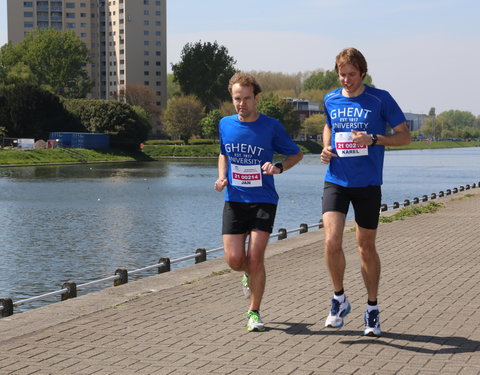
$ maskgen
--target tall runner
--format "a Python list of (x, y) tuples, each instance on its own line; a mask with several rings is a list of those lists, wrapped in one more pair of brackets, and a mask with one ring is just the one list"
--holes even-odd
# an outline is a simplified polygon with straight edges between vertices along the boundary
[[(361, 52), (353, 48), (349, 48), (340, 52), (336, 59), (335, 69), (342, 87), (325, 95), (324, 104), (326, 119), (323, 136), (324, 147), (321, 154), (321, 162), (328, 164), (325, 181), (322, 208), (325, 237), (324, 255), (334, 291), (330, 312), (325, 323), (325, 327), (338, 328), (344, 326), (344, 318), (350, 311), (350, 304), (344, 292), (344, 275), (346, 264), (342, 244), (346, 216), (351, 202), (355, 213), (357, 243), (361, 261), (361, 271), (368, 294), (366, 311), (364, 316), (365, 324), (364, 334), (370, 336), (381, 336), (381, 331), (378, 305), (377, 301), (381, 266), (375, 243), (381, 203), (381, 191), (384, 155), (384, 146), (398, 146), (410, 143), (410, 135), (405, 117), (399, 106), (388, 92), (368, 86), (362, 82), (367, 73), (367, 63)], [(387, 131), (387, 125), (391, 127), (392, 131)]]

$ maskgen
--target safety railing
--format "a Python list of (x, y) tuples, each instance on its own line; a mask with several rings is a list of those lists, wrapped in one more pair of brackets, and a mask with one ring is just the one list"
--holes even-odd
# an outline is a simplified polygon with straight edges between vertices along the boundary
[[(155, 264), (129, 271), (125, 268), (118, 268), (112, 276), (77, 285), (74, 281), (67, 281), (62, 285), (62, 289), (14, 302), (9, 297), (5, 298), (0, 298), (0, 317), (6, 317), (14, 314), (14, 308), (22, 305), (60, 295), (62, 301), (76, 297), (78, 289), (84, 289), (91, 286), (109, 281), (113, 282), (114, 287), (128, 283), (129, 276), (154, 269), (160, 274), (171, 271), (171, 265), (182, 262), (194, 259), (196, 264), (206, 261), (208, 255), (224, 250), (221, 247), (208, 250), (199, 247), (194, 254), (171, 260), (167, 257), (163, 257)], [(475, 188), (480, 187), (480, 180), (478, 183), (468, 184), (464, 186), (456, 187), (428, 195), (425, 195), (411, 199), (405, 199), (401, 205), (398, 201), (390, 205), (381, 204), (381, 213), (390, 209), (394, 209), (424, 202)], [(298, 228), (288, 230), (284, 228), (280, 228), (277, 233), (270, 234), (270, 238), (276, 238), (281, 241), (286, 238), (291, 234), (298, 232), (300, 234), (308, 232), (310, 228), (317, 228), (319, 229), (323, 227), (323, 221), (320, 219), (319, 223), (309, 224), (302, 223)]]

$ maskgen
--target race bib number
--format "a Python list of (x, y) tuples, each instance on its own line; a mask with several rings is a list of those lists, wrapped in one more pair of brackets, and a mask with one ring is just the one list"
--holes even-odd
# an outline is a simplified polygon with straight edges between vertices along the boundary
[(335, 146), (337, 153), (339, 157), (351, 157), (364, 156), (368, 155), (368, 146), (361, 146), (352, 141), (352, 137), (353, 133), (349, 132), (340, 132), (335, 134)]
[(260, 165), (243, 165), (231, 164), (232, 176), (232, 185), (236, 186), (249, 187), (262, 187), (262, 173)]

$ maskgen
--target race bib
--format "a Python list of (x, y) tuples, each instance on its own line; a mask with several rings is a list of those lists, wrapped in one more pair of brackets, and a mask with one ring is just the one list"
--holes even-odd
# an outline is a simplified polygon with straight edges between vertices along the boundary
[(351, 157), (364, 156), (368, 155), (368, 146), (361, 146), (352, 141), (352, 137), (353, 133), (351, 132), (339, 132), (335, 134), (335, 146), (337, 153), (339, 157)]
[(236, 186), (249, 187), (262, 187), (262, 173), (260, 165), (243, 165), (231, 164), (232, 176), (232, 185)]

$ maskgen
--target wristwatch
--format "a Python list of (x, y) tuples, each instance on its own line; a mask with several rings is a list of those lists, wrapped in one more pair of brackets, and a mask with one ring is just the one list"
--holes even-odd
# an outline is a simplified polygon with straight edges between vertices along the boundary
[(378, 138), (376, 134), (371, 134), (370, 137), (371, 135), (372, 144), (369, 146), (373, 146), (376, 145), (376, 144), (378, 140)]
[(283, 164), (279, 162), (280, 163), (276, 163), (274, 166), (278, 168), (279, 170), (280, 168), (280, 174), (283, 173)]

